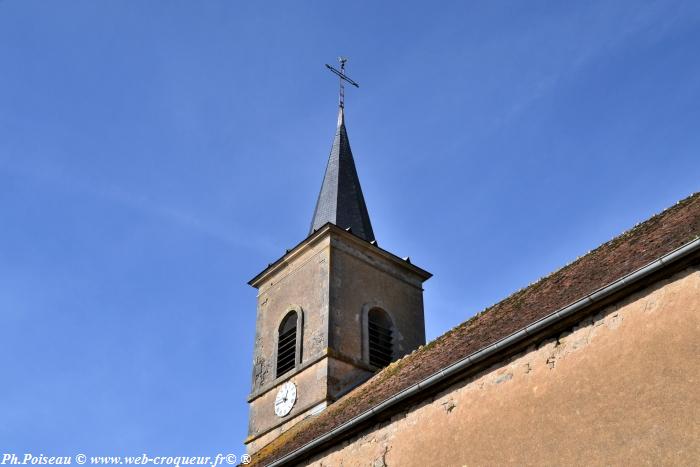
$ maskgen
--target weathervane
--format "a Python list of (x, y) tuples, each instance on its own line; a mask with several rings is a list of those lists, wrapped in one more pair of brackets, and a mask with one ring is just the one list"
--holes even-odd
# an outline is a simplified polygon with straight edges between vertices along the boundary
[(351, 79), (345, 75), (345, 65), (348, 60), (346, 57), (339, 56), (338, 60), (340, 64), (340, 70), (336, 69), (330, 65), (327, 64), (325, 65), (328, 69), (339, 77), (339, 104), (340, 108), (344, 108), (344, 81), (345, 81), (354, 86), (359, 88), (359, 84)]

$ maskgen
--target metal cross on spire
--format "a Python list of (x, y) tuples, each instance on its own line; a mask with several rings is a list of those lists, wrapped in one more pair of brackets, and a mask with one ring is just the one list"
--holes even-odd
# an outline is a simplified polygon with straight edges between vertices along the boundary
[(347, 58), (342, 56), (337, 59), (340, 64), (340, 70), (335, 69), (335, 68), (328, 64), (325, 65), (328, 69), (339, 77), (339, 104), (340, 108), (344, 108), (344, 81), (358, 88), (359, 88), (359, 84), (345, 75), (345, 65), (348, 60)]

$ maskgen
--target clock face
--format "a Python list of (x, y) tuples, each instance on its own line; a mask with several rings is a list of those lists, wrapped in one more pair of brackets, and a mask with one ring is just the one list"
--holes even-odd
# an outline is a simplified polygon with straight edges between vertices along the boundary
[(285, 383), (279, 390), (276, 396), (274, 406), (275, 414), (279, 417), (284, 417), (290, 412), (296, 401), (297, 390), (295, 384), (290, 381)]

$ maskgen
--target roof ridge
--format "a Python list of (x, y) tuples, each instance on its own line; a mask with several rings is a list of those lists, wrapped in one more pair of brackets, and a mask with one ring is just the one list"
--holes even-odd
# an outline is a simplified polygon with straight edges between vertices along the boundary
[[(312, 424), (316, 430), (302, 440), (297, 448), (329, 430), (386, 400), (386, 391), (393, 395), (410, 386), (412, 373), (418, 375), (415, 382), (462, 358), (457, 351), (467, 354), (499, 340), (493, 328), (503, 331), (501, 338), (511, 334), (511, 322), (503, 320), (509, 317), (517, 323), (530, 324), (561, 307), (565, 306), (626, 275), (686, 243), (700, 237), (700, 192), (695, 192), (671, 206), (632, 227), (555, 271), (512, 293), (498, 302), (485, 308), (468, 319), (388, 366), (329, 406), (321, 414), (304, 420), (259, 450), (254, 459), (259, 460), (271, 456), (278, 456), (287, 443), (287, 437), (294, 439)], [(551, 281), (578, 267), (584, 268), (583, 272), (596, 277), (589, 278), (589, 290), (569, 292), (566, 284), (553, 284), (558, 287), (542, 290)], [(528, 312), (527, 293), (541, 294), (545, 300), (550, 292), (554, 295), (574, 296), (573, 301), (565, 297), (562, 303), (546, 303), (537, 307), (540, 316)], [(619, 262), (615, 250), (620, 246), (628, 246), (628, 261), (623, 261), (621, 271), (610, 271), (612, 262)], [(606, 274), (595, 275), (585, 269), (585, 262), (594, 258), (596, 262), (591, 270), (604, 269)], [(421, 361), (421, 357), (440, 356), (439, 346), (449, 358)], [(408, 376), (392, 384), (392, 376), (404, 369)], [(641, 241), (646, 248), (635, 250), (635, 244)], [(660, 220), (668, 220), (666, 228), (658, 225)], [(574, 288), (579, 283), (570, 281), (568, 288)], [(594, 257), (607, 252), (603, 259)], [(481, 329), (473, 327), (483, 321)], [(337, 414), (341, 414), (339, 422), (333, 416)], [(686, 217), (681, 216), (687, 207)], [(346, 410), (349, 415), (342, 417)]]
[(616, 236), (581, 255), (557, 269), (522, 287), (514, 291), (509, 295), (477, 312), (471, 317), (427, 343), (426, 346), (440, 339), (456, 329), (468, 323), (473, 319), (502, 303), (516, 296), (537, 286), (552, 276), (559, 273), (564, 270), (572, 267), (580, 261), (586, 258), (602, 249), (618, 242), (638, 229), (643, 226), (647, 226), (656, 221), (662, 216), (673, 210), (681, 207), (696, 197), (700, 196), (700, 192), (696, 192), (655, 214), (643, 221), (637, 223), (632, 227), (625, 230)]

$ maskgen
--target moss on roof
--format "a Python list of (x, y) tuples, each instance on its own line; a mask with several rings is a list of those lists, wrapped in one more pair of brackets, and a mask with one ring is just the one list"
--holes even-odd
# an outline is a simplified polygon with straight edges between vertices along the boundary
[(572, 303), (657, 259), (700, 236), (700, 193), (695, 193), (662, 212), (639, 224), (553, 273), (516, 292), (494, 305), (485, 309), (426, 345), (390, 365), (331, 405), (324, 411), (297, 424), (253, 455), (253, 465), (265, 465), (294, 451), (423, 379), (467, 356)]

